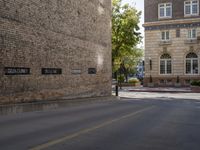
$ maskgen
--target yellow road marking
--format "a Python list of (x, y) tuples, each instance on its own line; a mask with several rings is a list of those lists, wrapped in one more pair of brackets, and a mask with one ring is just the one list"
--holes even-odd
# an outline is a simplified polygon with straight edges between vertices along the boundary
[(118, 121), (131, 117), (143, 112), (154, 108), (154, 106), (146, 108), (145, 108), (141, 110), (135, 112), (122, 116), (122, 117), (107, 121), (103, 123), (93, 127), (85, 129), (82, 130), (72, 134), (64, 136), (64, 137), (54, 140), (48, 142), (37, 146), (30, 149), (31, 150), (41, 150), (52, 146), (63, 142), (79, 136), (90, 132), (106, 126)]

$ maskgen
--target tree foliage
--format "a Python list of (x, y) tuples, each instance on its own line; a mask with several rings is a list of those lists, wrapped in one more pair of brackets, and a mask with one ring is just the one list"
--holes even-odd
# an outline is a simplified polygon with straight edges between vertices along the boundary
[(112, 0), (112, 6), (113, 4), (112, 11), (112, 58), (113, 72), (119, 71), (120, 70), (122, 71), (124, 75), (133, 67), (137, 63), (138, 59), (142, 57), (143, 53), (144, 52), (140, 49), (136, 48), (136, 46), (140, 41), (141, 43), (141, 37), (139, 31), (139, 26), (138, 26), (140, 18), (141, 12), (138, 11), (133, 7), (127, 4), (123, 5), (121, 4), (121, 0)]

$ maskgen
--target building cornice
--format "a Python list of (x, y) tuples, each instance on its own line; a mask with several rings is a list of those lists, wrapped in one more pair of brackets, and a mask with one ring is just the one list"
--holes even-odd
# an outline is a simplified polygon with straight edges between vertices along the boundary
[(174, 24), (180, 24), (189, 23), (193, 23), (200, 22), (200, 18), (191, 18), (193, 19), (189, 18), (191, 19), (182, 19), (170, 20), (166, 20), (151, 22), (147, 22), (143, 24), (143, 27), (154, 26), (159, 25)]
[(199, 17), (198, 19), (196, 18), (192, 18), (194, 19), (184, 19), (168, 20), (161, 21), (151, 22), (147, 22), (143, 24), (143, 26), (145, 29), (146, 30), (157, 30), (164, 29), (177, 28), (181, 28), (196, 27), (200, 27), (200, 21)]

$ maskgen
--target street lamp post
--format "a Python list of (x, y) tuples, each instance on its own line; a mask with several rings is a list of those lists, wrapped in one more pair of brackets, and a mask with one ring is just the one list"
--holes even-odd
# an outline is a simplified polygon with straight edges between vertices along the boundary
[(150, 56), (149, 58), (149, 63), (150, 67), (149, 65), (150, 69), (150, 83), (152, 83), (152, 78), (151, 74), (152, 66), (152, 60)]

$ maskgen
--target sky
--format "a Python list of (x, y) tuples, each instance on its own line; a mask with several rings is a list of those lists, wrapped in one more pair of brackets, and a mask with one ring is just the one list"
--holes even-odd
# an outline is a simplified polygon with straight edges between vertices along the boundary
[[(129, 4), (132, 6), (135, 6), (137, 10), (142, 11), (142, 13), (140, 23), (140, 33), (141, 31), (143, 38), (144, 36), (144, 27), (143, 29), (142, 25), (144, 22), (144, 0), (122, 0), (122, 4), (128, 3)], [(138, 46), (141, 47), (142, 46), (143, 48), (144, 43), (144, 42)]]

